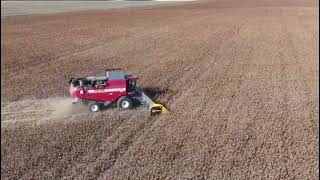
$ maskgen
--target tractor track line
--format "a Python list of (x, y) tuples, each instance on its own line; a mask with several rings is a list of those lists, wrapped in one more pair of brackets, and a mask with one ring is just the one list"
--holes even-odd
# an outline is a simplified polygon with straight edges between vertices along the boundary
[[(96, 159), (93, 164), (87, 165), (87, 164), (82, 166), (88, 167), (82, 170), (82, 174), (75, 174), (68, 176), (72, 179), (77, 178), (84, 176), (90, 179), (95, 179), (99, 177), (101, 173), (103, 173), (108, 170), (116, 163), (118, 159), (122, 157), (134, 144), (134, 143), (157, 121), (149, 117), (147, 120), (138, 125), (138, 127), (134, 129), (124, 129), (125, 131), (129, 131), (129, 134), (123, 133), (125, 134), (125, 138), (119, 142), (115, 141), (116, 138), (122, 134), (122, 129), (116, 129), (116, 131), (112, 133), (113, 134), (107, 138), (101, 146), (101, 148), (105, 149)], [(113, 149), (109, 150), (104, 148), (106, 147), (114, 144), (114, 143), (118, 144)], [(134, 118), (139, 115), (136, 115), (128, 120), (132, 122)], [(72, 170), (72, 172), (80, 172), (76, 170)], [(77, 169), (81, 167), (78, 166)]]

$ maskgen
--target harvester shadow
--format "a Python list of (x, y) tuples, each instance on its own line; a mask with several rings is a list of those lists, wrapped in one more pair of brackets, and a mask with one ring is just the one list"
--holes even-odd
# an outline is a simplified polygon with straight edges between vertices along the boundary
[(155, 101), (156, 101), (157, 98), (171, 91), (170, 89), (165, 88), (165, 89), (157, 87), (144, 87), (146, 88), (142, 88), (142, 91), (150, 98)]
[(174, 94), (175, 96), (176, 92), (172, 90), (167, 88), (151, 87), (144, 87), (146, 88), (142, 88), (143, 92), (151, 99), (152, 99), (154, 103), (160, 104), (165, 107), (165, 108), (170, 109), (167, 103), (168, 103), (168, 99), (171, 99)]
[[(100, 110), (103, 111), (113, 110), (117, 110), (118, 109), (117, 104), (115, 101), (114, 103), (112, 103), (102, 107), (101, 108)], [(141, 106), (140, 102), (133, 100), (132, 101), (132, 105), (131, 109), (137, 109), (135, 108), (141, 107)]]
[[(100, 111), (101, 110), (102, 111), (115, 110), (119, 110), (117, 106), (117, 104), (118, 103), (115, 102), (111, 103), (105, 106), (101, 107)], [(132, 105), (131, 109), (135, 109), (143, 106), (141, 104), (139, 101), (132, 99)]]

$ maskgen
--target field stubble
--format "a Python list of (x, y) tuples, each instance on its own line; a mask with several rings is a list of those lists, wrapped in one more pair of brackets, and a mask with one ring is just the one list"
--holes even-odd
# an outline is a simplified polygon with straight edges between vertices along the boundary
[[(75, 13), (66, 13), (61, 15), (8, 17), (2, 21), (1, 40), (1, 98), (1, 109), (2, 115), (1, 136), (2, 178), (40, 178), (127, 179), (173, 178), (178, 179), (262, 179), (316, 179), (319, 175), (317, 170), (318, 164), (318, 88), (318, 19), (317, 8), (310, 6), (292, 5), (288, 2), (279, 5), (254, 7), (235, 4), (226, 1), (229, 6), (213, 2), (201, 2), (192, 5), (152, 8), (143, 8), (133, 11), (129, 9)], [(58, 97), (68, 94), (67, 81), (70, 76), (76, 77), (97, 72), (106, 68), (120, 67), (139, 76), (139, 84), (152, 96), (159, 94), (157, 100), (172, 109), (170, 114), (158, 117), (148, 117), (148, 113), (139, 108), (131, 111), (109, 110), (94, 114), (77, 109), (69, 109), (68, 99)]]

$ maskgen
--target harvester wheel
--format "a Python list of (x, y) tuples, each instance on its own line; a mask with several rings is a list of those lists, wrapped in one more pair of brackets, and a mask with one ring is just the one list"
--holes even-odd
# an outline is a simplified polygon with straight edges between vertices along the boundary
[(101, 105), (97, 103), (94, 103), (90, 104), (89, 108), (91, 112), (98, 112), (99, 111), (101, 106), (99, 106)]
[(131, 99), (125, 96), (122, 97), (120, 97), (117, 102), (117, 107), (120, 109), (127, 109), (131, 108), (132, 104), (131, 100), (129, 100)]

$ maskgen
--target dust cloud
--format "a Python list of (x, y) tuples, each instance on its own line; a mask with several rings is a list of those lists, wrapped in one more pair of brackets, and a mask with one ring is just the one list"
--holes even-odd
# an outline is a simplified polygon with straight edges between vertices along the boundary
[(87, 110), (86, 106), (79, 104), (73, 104), (73, 102), (74, 100), (70, 98), (66, 98), (60, 97), (62, 98), (54, 98), (50, 100), (49, 105), (52, 112), (50, 115), (50, 119), (63, 118), (67, 116), (71, 116), (71, 115), (84, 113), (88, 112), (88, 108)]

